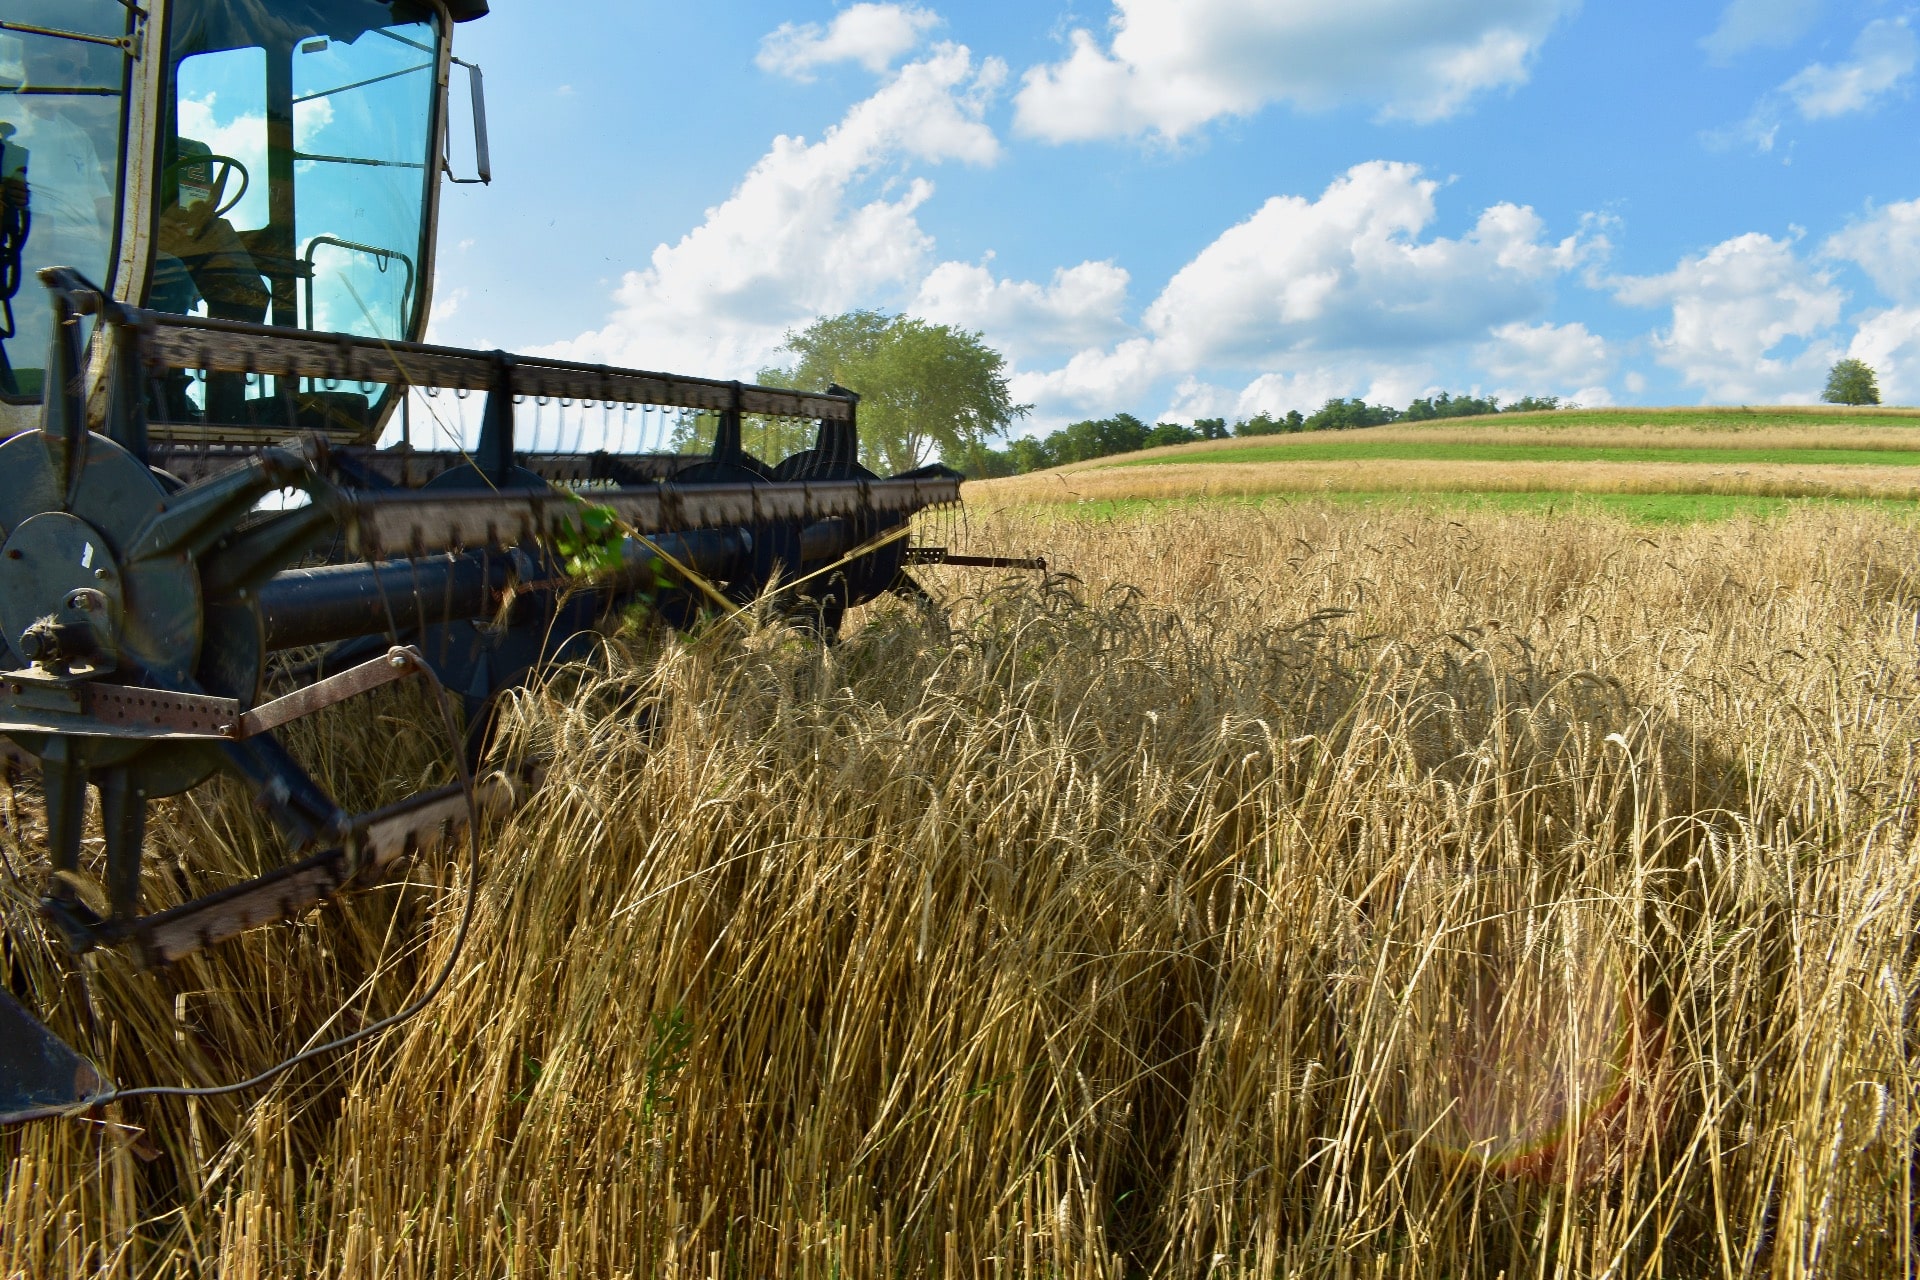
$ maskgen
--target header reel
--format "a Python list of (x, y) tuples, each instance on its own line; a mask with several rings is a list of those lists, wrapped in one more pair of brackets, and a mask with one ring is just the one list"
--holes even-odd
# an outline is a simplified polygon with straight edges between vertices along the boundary
[[(275, 737), (292, 720), (399, 679), (426, 678), (464, 699), (471, 726), (484, 726), (494, 700), (544, 663), (573, 654), (609, 612), (647, 602), (682, 624), (711, 596), (742, 603), (774, 588), (783, 607), (830, 635), (846, 610), (888, 591), (919, 593), (903, 566), (941, 554), (907, 545), (913, 515), (959, 502), (960, 476), (938, 466), (880, 479), (858, 465), (855, 395), (838, 388), (819, 394), (187, 317), (118, 305), (70, 270), (43, 272), (56, 315), (42, 428), (0, 441), (0, 731), (42, 779), (51, 877), (41, 909), (74, 951), (126, 944), (157, 964), (308, 906), (469, 825), (473, 807), (508, 809), (526, 791), (524, 778), (428, 792), (376, 813), (346, 813)], [(141, 914), (142, 851), (149, 804), (196, 787), (217, 773), (241, 779), (283, 838), (292, 860), (261, 877), (158, 914)], [(523, 452), (515, 447), (515, 405), (531, 396), (712, 414), (716, 441), (708, 453)], [(361, 433), (328, 431), (323, 387), (342, 382), (486, 392), (482, 433), (474, 451), (377, 450)], [(98, 1074), (11, 1001), (0, 1001), (0, 1122), (83, 1104), (102, 1090)], [(817, 421), (813, 447), (771, 466), (741, 447), (743, 414)], [(82, 399), (80, 317), (91, 315), (111, 356), (104, 419), (91, 431)], [(78, 893), (89, 786), (98, 792), (104, 851), (104, 903)], [(216, 420), (214, 383), (234, 376), (280, 393), (246, 401), (246, 421)], [(297, 687), (268, 700), (270, 661), (298, 650)], [(205, 371), (208, 409), (200, 412), (182, 394), (183, 370)], [(570, 572), (566, 548), (592, 543), (593, 575)], [(290, 488), (297, 503), (272, 511), (262, 500)]]

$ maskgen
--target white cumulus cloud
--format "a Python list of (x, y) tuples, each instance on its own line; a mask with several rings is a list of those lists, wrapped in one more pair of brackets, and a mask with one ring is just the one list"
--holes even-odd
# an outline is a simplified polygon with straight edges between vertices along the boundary
[(1575, 237), (1551, 242), (1533, 209), (1502, 203), (1484, 211), (1466, 236), (1422, 238), (1435, 216), (1436, 183), (1410, 164), (1375, 161), (1354, 166), (1316, 199), (1276, 195), (1250, 218), (1225, 232), (1177, 273), (1146, 313), (1146, 326), (1179, 367), (1268, 359), (1303, 350), (1410, 351), (1476, 339), (1492, 327), (1530, 318), (1545, 306), (1551, 279), (1584, 261), (1595, 245)]
[(1884, 295), (1895, 301), (1912, 304), (1920, 303), (1920, 199), (1885, 206), (1828, 239), (1824, 251), (1830, 256), (1852, 260), (1857, 263)]
[(1555, 394), (1569, 395), (1586, 404), (1598, 403), (1594, 392), (1609, 377), (1614, 361), (1606, 341), (1580, 323), (1531, 325), (1515, 321), (1492, 330), (1491, 341), (1481, 345), (1475, 352), (1477, 364), (1497, 381), (1508, 398), (1524, 395)]
[(1804, 35), (1820, 14), (1825, 0), (1729, 0), (1716, 29), (1701, 42), (1714, 61), (1723, 62), (1756, 47), (1786, 47)]
[[(212, 154), (230, 157), (240, 162), (252, 179), (243, 198), (227, 215), (238, 228), (264, 225), (269, 219), (266, 179), (268, 127), (264, 114), (243, 109), (237, 112), (221, 103), (218, 92), (208, 91), (203, 94), (183, 93), (178, 104), (178, 134), (206, 145)], [(333, 103), (323, 98), (295, 104), (295, 146), (308, 150), (334, 119)], [(224, 197), (229, 198), (240, 192), (241, 183), (237, 173), (229, 175)]]
[(1331, 399), (1357, 397), (1370, 403), (1402, 407), (1415, 398), (1432, 390), (1433, 367), (1424, 363), (1383, 363), (1359, 358), (1301, 365), (1283, 372), (1262, 373), (1237, 390), (1190, 378), (1182, 381), (1174, 401), (1175, 418), (1223, 417), (1236, 422), (1264, 413), (1280, 418), (1290, 411), (1312, 413)]
[(1671, 326), (1653, 336), (1657, 359), (1702, 391), (1707, 400), (1725, 402), (1806, 402), (1815, 399), (1835, 350), (1829, 334), (1840, 318), (1845, 296), (1828, 274), (1809, 265), (1796, 254), (1793, 242), (1748, 232), (1680, 262), (1672, 272), (1655, 276), (1622, 278), (1612, 282), (1616, 298), (1627, 305), (1671, 308)]
[[(1605, 238), (1591, 231), (1555, 241), (1532, 209), (1505, 203), (1489, 207), (1459, 238), (1432, 235), (1439, 185), (1414, 165), (1378, 161), (1353, 166), (1316, 197), (1275, 196), (1243, 222), (1229, 228), (1178, 271), (1143, 313), (1140, 335), (1083, 350), (1056, 368), (1022, 370), (1015, 393), (1039, 406), (1036, 422), (1133, 405), (1170, 379), (1178, 384), (1172, 411), (1184, 416), (1228, 416), (1316, 407), (1330, 397), (1357, 394), (1396, 405), (1431, 389), (1435, 362), (1460, 358), (1501, 335), (1554, 355), (1563, 386), (1584, 386), (1583, 377), (1607, 362), (1601, 341), (1578, 326), (1527, 328), (1549, 304), (1556, 280), (1606, 252)], [(1548, 390), (1535, 378), (1528, 391)]]
[(849, 60), (877, 74), (887, 71), (897, 60), (918, 47), (927, 33), (941, 24), (940, 16), (928, 9), (892, 3), (857, 3), (841, 11), (830, 25), (785, 23), (764, 38), (755, 62), (761, 69), (805, 82), (819, 67)]
[(1525, 82), (1532, 55), (1577, 0), (1354, 0), (1332, 5), (1321, 0), (1115, 0), (1109, 40), (1083, 28), (1072, 32), (1066, 59), (1027, 71), (1017, 99), (1017, 125), (1023, 133), (1056, 142), (1152, 133), (1177, 139), (1222, 116), (1247, 115), (1275, 101), (1311, 109), (1354, 103), (1375, 107), (1385, 116), (1432, 122), (1456, 114), (1475, 95)]
[(1124, 315), (1130, 278), (1128, 271), (1109, 261), (1087, 262), (1054, 271), (1050, 284), (996, 278), (988, 265), (949, 261), (936, 266), (923, 281), (911, 309), (914, 314), (931, 321), (958, 325), (984, 332), (992, 342), (1017, 360), (1045, 351), (1077, 350), (1117, 340), (1128, 328)]
[(1224, 418), (1230, 423), (1246, 420), (1264, 412), (1280, 418), (1291, 408), (1307, 413), (1335, 397), (1343, 398), (1357, 386), (1366, 385), (1366, 370), (1316, 366), (1285, 373), (1264, 374), (1239, 388), (1189, 375), (1179, 382), (1165, 417), (1186, 422), (1201, 418)]
[(1852, 60), (1836, 64), (1815, 63), (1803, 69), (1781, 87), (1806, 120), (1827, 119), (1868, 110), (1886, 96), (1902, 87), (1920, 62), (1920, 43), (1904, 17), (1870, 22), (1855, 41)]
[(432, 299), (427, 329), (429, 334), (457, 314), (470, 295), (470, 291), (465, 288), (455, 288)]
[(1920, 404), (1920, 305), (1892, 308), (1870, 314), (1862, 319), (1848, 350), (1848, 355), (1864, 361), (1875, 370), (1877, 383), (1884, 403), (1911, 405)]
[(910, 172), (915, 163), (992, 164), (1000, 155), (999, 141), (981, 117), (1005, 78), (1005, 66), (990, 58), (978, 64), (963, 46), (943, 44), (854, 107), (818, 141), (780, 136), (725, 201), (676, 243), (657, 246), (647, 267), (626, 273), (614, 296), (614, 313), (604, 326), (546, 350), (566, 358), (749, 377), (774, 356), (787, 330), (828, 314), (908, 294), (924, 275), (933, 244), (915, 216), (934, 191), (930, 181)]
[(1064, 365), (1052, 370), (1022, 370), (1008, 380), (1014, 400), (1038, 407), (1036, 426), (1080, 413), (1107, 414), (1122, 406), (1139, 403), (1169, 371), (1164, 352), (1146, 338), (1132, 338), (1109, 350), (1093, 348), (1075, 354)]
[(1836, 64), (1813, 63), (1761, 97), (1745, 120), (1732, 126), (1703, 132), (1702, 141), (1712, 151), (1747, 145), (1762, 155), (1774, 151), (1787, 118), (1794, 114), (1807, 121), (1833, 119), (1874, 109), (1884, 99), (1905, 89), (1920, 59), (1920, 44), (1906, 18), (1870, 22), (1855, 42), (1853, 60)]

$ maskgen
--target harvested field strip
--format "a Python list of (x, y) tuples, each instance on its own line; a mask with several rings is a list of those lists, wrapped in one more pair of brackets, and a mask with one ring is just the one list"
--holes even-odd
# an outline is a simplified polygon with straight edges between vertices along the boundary
[(1843, 465), (1912, 467), (1920, 464), (1920, 449), (1854, 449), (1813, 447), (1783, 448), (1701, 447), (1691, 444), (1629, 446), (1466, 442), (1454, 440), (1378, 440), (1358, 431), (1328, 438), (1329, 433), (1300, 442), (1222, 450), (1200, 457), (1154, 451), (1156, 456), (1138, 457), (1123, 455), (1098, 460), (1088, 468), (1154, 466), (1202, 461), (1238, 465), (1274, 462), (1407, 460), (1514, 462), (1646, 462), (1724, 465)]
[(1656, 525), (1720, 522), (1732, 519), (1771, 520), (1797, 515), (1854, 511), (1911, 523), (1920, 513), (1920, 507), (1901, 499), (1767, 497), (1736, 494), (1574, 492), (1554, 489), (1518, 492), (1357, 490), (1237, 496), (1106, 499), (1032, 505), (1023, 509), (1035, 521), (1143, 519), (1174, 510), (1209, 511), (1270, 505), (1312, 504), (1337, 509), (1375, 508), (1390, 514), (1406, 510), (1529, 513), (1545, 516), (1602, 517)]
[[(32, 1276), (1101, 1277), (1893, 1277), (1916, 1256), (1910, 1167), (1920, 1096), (1912, 1045), (1920, 963), (1920, 675), (1913, 664), (1920, 530), (1846, 511), (1652, 531), (1615, 521), (1296, 504), (1096, 522), (1011, 514), (974, 522), (980, 550), (1045, 551), (1078, 579), (928, 571), (943, 615), (892, 604), (830, 650), (774, 625), (690, 641), (643, 633), (511, 708), (504, 751), (551, 757), (548, 791), (487, 843), (475, 931), (452, 992), (424, 1017), (255, 1096), (127, 1104), (90, 1123), (44, 1124), (0, 1137), (0, 1274)], [(293, 1047), (396, 1008), (448, 955), (463, 884), (458, 858), (419, 866), (412, 886), (357, 899), (147, 974), (115, 955), (68, 961), (32, 927), (34, 863), (13, 843), (0, 908), (45, 1011), (124, 1083), (218, 1082), (267, 1066)], [(163, 808), (148, 891), (163, 903), (259, 865), (245, 797)], [(379, 722), (343, 715), (298, 744), (359, 801), (443, 775), (397, 701)]]
[(1235, 466), (1182, 462), (1149, 467), (1107, 467), (1045, 472), (970, 485), (970, 500), (1001, 503), (1221, 497), (1338, 491), (1468, 492), (1693, 493), (1771, 497), (1913, 499), (1920, 496), (1920, 474), (1909, 468), (1762, 464), (1716, 467), (1687, 463), (1480, 462), (1382, 459), (1375, 461), (1257, 463)]

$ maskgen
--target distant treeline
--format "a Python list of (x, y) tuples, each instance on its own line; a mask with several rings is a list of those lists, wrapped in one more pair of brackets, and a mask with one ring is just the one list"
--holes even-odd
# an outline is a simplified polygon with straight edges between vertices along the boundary
[(1413, 401), (1405, 410), (1365, 403), (1362, 399), (1331, 399), (1311, 415), (1292, 410), (1280, 418), (1263, 413), (1229, 425), (1224, 418), (1200, 418), (1190, 426), (1170, 421), (1149, 425), (1131, 414), (1120, 413), (1109, 418), (1076, 422), (1041, 439), (1015, 438), (1004, 451), (978, 445), (957, 456), (944, 456), (942, 460), (974, 479), (1021, 474), (1112, 455), (1197, 441), (1370, 427), (1394, 423), (1560, 409), (1560, 397), (1527, 396), (1503, 406), (1497, 399), (1443, 394)]

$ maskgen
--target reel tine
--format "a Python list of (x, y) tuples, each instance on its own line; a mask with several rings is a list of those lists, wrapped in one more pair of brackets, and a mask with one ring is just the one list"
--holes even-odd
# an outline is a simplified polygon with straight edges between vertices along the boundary
[(83, 1104), (111, 1089), (109, 1081), (90, 1063), (10, 995), (0, 989), (0, 1126), (56, 1115)]

